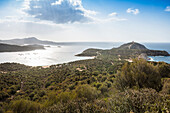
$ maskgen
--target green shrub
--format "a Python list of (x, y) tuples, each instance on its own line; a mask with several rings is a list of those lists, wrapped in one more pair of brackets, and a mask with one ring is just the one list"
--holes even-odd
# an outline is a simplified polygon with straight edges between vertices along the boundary
[(57, 97), (55, 92), (51, 92), (48, 94), (48, 98), (44, 104), (44, 107), (53, 106), (51, 105), (57, 104)]
[(13, 101), (10, 106), (10, 109), (15, 113), (38, 113), (36, 112), (40, 111), (41, 107), (40, 104), (30, 101), (26, 100), (16, 100), (18, 101)]
[(0, 113), (4, 113), (4, 111), (0, 106)]
[(102, 87), (102, 83), (96, 82), (98, 83), (94, 83), (94, 88), (95, 86), (98, 90), (101, 85)]
[(163, 79), (162, 80), (163, 84), (162, 91), (161, 89), (160, 93), (165, 94), (166, 94), (170, 95), (170, 78), (165, 78)]
[(99, 89), (103, 95), (105, 92), (108, 92), (108, 89), (107, 84), (102, 84), (102, 85)]
[(0, 101), (9, 97), (9, 94), (3, 91), (0, 91)]
[(159, 113), (157, 112), (164, 113), (169, 113), (170, 108), (169, 106), (169, 102), (167, 97), (162, 97), (164, 96), (159, 95), (157, 91), (153, 89), (149, 89), (133, 90), (129, 89), (124, 92), (120, 92), (116, 93), (109, 98), (108, 101), (108, 107), (109, 111), (115, 113), (113, 112), (120, 113), (127, 113), (131, 112), (138, 113)]
[(159, 64), (158, 63), (159, 71), (162, 77), (168, 77), (169, 79), (170, 75), (170, 65), (166, 63), (162, 62), (163, 63)]
[(60, 102), (66, 103), (67, 102), (73, 98), (71, 93), (69, 92), (63, 92), (57, 95), (57, 101)]
[(108, 111), (105, 105), (105, 104), (104, 102), (104, 106), (101, 101), (98, 101), (94, 103), (90, 103), (83, 101), (80, 99), (75, 99), (77, 100), (73, 100), (66, 103), (59, 103), (49, 107), (50, 108), (47, 108), (43, 110), (42, 109), (42, 113), (108, 113)]
[(166, 99), (162, 96), (157, 93), (159, 92), (157, 92), (153, 89), (141, 89), (140, 91), (134, 90), (129, 90), (125, 92), (125, 94), (127, 98), (129, 105), (129, 106), (133, 112), (137, 113), (152, 112), (156, 113), (161, 112), (161, 113), (165, 112), (164, 113), (170, 110), (170, 108), (168, 104), (170, 102), (166, 101)]
[(96, 88), (92, 87), (89, 85), (82, 85), (78, 87), (77, 87), (75, 91), (77, 99), (78, 98), (84, 99), (82, 98), (89, 100), (87, 101), (92, 101), (98, 97), (98, 90), (97, 92)]
[(136, 89), (145, 88), (152, 88), (158, 90), (156, 91), (160, 91), (162, 86), (161, 81), (161, 77), (158, 71), (158, 67), (155, 66), (149, 63), (143, 59), (139, 60), (135, 59), (134, 62), (129, 64), (127, 63), (123, 66), (121, 72), (120, 71), (116, 77), (116, 86), (119, 90), (123, 90), (127, 88), (138, 88)]
[(97, 71), (95, 71), (92, 73), (94, 76), (98, 76), (99, 74), (99, 72)]
[(41, 97), (42, 97), (46, 94), (44, 90), (42, 91), (40, 91), (38, 95)]

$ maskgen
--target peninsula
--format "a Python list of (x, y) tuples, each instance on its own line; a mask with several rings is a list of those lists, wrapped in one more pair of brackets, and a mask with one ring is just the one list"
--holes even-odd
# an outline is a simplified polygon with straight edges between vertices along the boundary
[(147, 56), (170, 56), (170, 55), (167, 51), (155, 50), (151, 50), (147, 48), (143, 45), (136, 42), (132, 42), (124, 44), (117, 48), (113, 48), (109, 50), (96, 49), (92, 48), (88, 49), (84, 51), (80, 54), (76, 55), (77, 56), (96, 56), (98, 58), (102, 56), (118, 57), (122, 59), (127, 59), (131, 58), (130, 59), (138, 57), (144, 54)]
[(0, 43), (0, 52), (13, 52), (26, 51), (30, 51), (40, 49), (45, 49), (44, 46), (38, 45), (29, 45), (25, 46), (13, 45), (8, 44)]

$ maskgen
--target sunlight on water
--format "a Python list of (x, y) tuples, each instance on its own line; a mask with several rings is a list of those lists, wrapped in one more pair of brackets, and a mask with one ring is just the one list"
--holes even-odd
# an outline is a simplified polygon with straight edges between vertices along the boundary
[[(69, 46), (65, 46), (61, 47), (62, 48), (55, 46), (51, 46), (53, 47), (46, 47), (46, 50), (39, 50), (24, 52), (10, 52), (0, 53), (0, 63), (9, 62), (15, 62), (31, 66), (42, 66), (55, 64), (64, 63), (77, 60), (90, 59), (93, 57), (76, 57), (75, 55), (82, 52), (86, 47)], [(77, 50), (78, 49), (80, 50)]]

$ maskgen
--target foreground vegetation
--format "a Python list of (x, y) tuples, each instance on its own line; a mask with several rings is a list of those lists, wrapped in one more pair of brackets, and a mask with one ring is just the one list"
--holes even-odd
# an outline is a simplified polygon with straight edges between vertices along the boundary
[(125, 61), (121, 61), (114, 59), (110, 58), (104, 59), (93, 59), (73, 62), (65, 64), (57, 65), (53, 65), (47, 68), (39, 67), (30, 67), (19, 64), (0, 64), (0, 113), (68, 113), (126, 113), (130, 112), (139, 113), (149, 112), (158, 113), (169, 113), (170, 109), (170, 65), (162, 62), (157, 63), (155, 62), (148, 62), (144, 60), (134, 59), (133, 63), (129, 63)]

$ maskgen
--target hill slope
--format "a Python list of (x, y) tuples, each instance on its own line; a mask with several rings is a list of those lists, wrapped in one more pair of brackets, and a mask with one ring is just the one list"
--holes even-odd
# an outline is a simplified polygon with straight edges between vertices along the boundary
[(23, 46), (13, 45), (0, 43), (0, 52), (12, 52), (25, 51), (29, 51), (39, 49), (44, 49), (44, 47), (39, 45), (33, 45)]
[(119, 47), (119, 49), (135, 49), (146, 50), (147, 49), (144, 45), (134, 42), (129, 42), (131, 43), (124, 44)]

